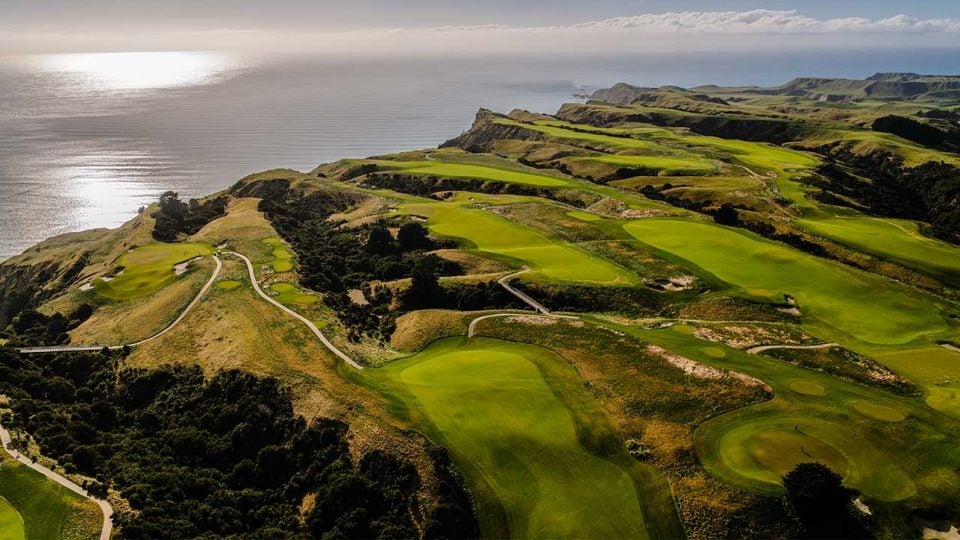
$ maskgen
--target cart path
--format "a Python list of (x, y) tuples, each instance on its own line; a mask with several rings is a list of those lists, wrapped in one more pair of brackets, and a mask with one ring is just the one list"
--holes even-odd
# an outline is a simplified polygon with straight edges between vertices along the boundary
[(113, 508), (107, 501), (90, 495), (87, 491), (68, 479), (53, 471), (34, 462), (30, 459), (11, 447), (12, 438), (7, 430), (0, 426), (0, 440), (5, 451), (19, 462), (75, 493), (92, 501), (101, 509), (103, 516), (103, 521), (100, 540), (110, 540), (113, 528), (112, 518), (113, 514)]
[(251, 283), (255, 291), (264, 299), (283, 311), (296, 318), (307, 326), (328, 350), (354, 368), (358, 370), (364, 369), (364, 367), (355, 361), (329, 341), (314, 323), (302, 315), (280, 303), (267, 294), (261, 289), (257, 280), (253, 265), (249, 258), (237, 252), (223, 252), (237, 257), (245, 262)]
[(100, 345), (78, 346), (46, 346), (17, 348), (18, 352), (26, 354), (69, 352), (98, 351), (104, 348), (111, 350), (119, 350), (126, 346), (133, 347), (148, 343), (164, 335), (180, 324), (189, 313), (209, 290), (221, 272), (222, 263), (219, 257), (216, 253), (213, 258), (217, 266), (209, 279), (194, 298), (173, 322), (152, 336), (139, 341), (123, 345)]

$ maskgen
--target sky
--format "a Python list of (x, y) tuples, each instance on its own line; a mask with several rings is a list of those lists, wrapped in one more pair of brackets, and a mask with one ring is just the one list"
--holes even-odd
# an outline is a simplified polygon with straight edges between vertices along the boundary
[(803, 1), (689, 0), (271, 0), (0, 0), (0, 53), (125, 51), (140, 50), (224, 49), (332, 52), (505, 52), (602, 52), (637, 47), (659, 49), (691, 48), (960, 46), (960, 3), (955, 0), (807, 0)]

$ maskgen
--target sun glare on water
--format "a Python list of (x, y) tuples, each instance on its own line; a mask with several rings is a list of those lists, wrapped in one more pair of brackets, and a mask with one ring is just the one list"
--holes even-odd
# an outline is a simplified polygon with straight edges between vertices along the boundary
[(42, 62), (42, 67), (49, 72), (80, 77), (88, 85), (99, 90), (124, 90), (157, 89), (205, 84), (215, 81), (219, 75), (234, 66), (231, 58), (224, 54), (212, 52), (124, 52), (118, 53), (62, 54), (44, 56)]

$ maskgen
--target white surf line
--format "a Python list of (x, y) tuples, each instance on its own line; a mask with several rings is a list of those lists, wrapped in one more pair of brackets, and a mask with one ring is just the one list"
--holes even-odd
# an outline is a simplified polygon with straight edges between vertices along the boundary
[(745, 352), (749, 354), (757, 354), (768, 350), (781, 349), (808, 350), (830, 348), (839, 346), (839, 343), (821, 343), (823, 344), (807, 345), (769, 345), (757, 346), (749, 348)]
[(356, 362), (333, 344), (325, 336), (314, 323), (302, 315), (278, 302), (268, 295), (261, 289), (257, 280), (252, 262), (245, 256), (239, 253), (230, 251), (224, 253), (236, 256), (244, 261), (246, 264), (250, 280), (254, 289), (261, 297), (280, 309), (296, 318), (306, 325), (316, 336), (328, 350), (357, 370), (361, 370), (365, 368)]
[(96, 503), (103, 513), (103, 521), (100, 540), (109, 540), (112, 534), (113, 524), (112, 520), (113, 508), (107, 501), (90, 495), (89, 492), (70, 480), (51, 470), (38, 464), (11, 447), (12, 437), (6, 429), (0, 426), (0, 440), (5, 451), (12, 457), (24, 465), (36, 471), (73, 492)]
[(123, 345), (57, 346), (46, 346), (17, 348), (18, 352), (26, 354), (32, 354), (66, 352), (75, 352), (98, 351), (106, 348), (110, 350), (120, 350), (126, 347), (134, 347), (148, 343), (166, 334), (180, 323), (210, 289), (221, 271), (222, 265), (219, 257), (215, 253), (213, 257), (216, 264), (214, 272), (196, 296), (172, 323), (154, 335), (139, 341)]
[(521, 271), (510, 274), (499, 279), (498, 282), (503, 288), (512, 294), (537, 311), (545, 315), (550, 315), (550, 311), (544, 306), (529, 296), (511, 286), (508, 282), (512, 279), (531, 270), (525, 265)]

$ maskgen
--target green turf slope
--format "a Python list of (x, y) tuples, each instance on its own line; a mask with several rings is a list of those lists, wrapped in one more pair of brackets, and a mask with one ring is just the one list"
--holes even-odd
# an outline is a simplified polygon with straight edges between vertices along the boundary
[(623, 443), (609, 421), (592, 400), (567, 362), (544, 348), (485, 338), (453, 338), (436, 342), (418, 356), (389, 365), (371, 376), (385, 379), (394, 396), (400, 396), (412, 410), (423, 411), (426, 431), (448, 448), (468, 478), (477, 499), (484, 536), (526, 538), (638, 538), (683, 534), (669, 495), (669, 488), (656, 471), (635, 461), (625, 453)]
[(477, 250), (518, 261), (529, 266), (533, 271), (529, 277), (549, 280), (604, 285), (629, 285), (637, 283), (637, 278), (631, 272), (604, 259), (597, 257), (566, 241), (548, 236), (538, 231), (503, 218), (490, 211), (448, 203), (413, 203), (399, 206), (401, 212), (428, 217), (426, 224), (432, 233), (447, 237), (463, 239), (475, 245)]
[(903, 344), (922, 336), (932, 335), (948, 330), (948, 325), (933, 297), (926, 296), (906, 287), (763, 239), (751, 233), (706, 223), (672, 219), (645, 219), (627, 223), (624, 228), (640, 241), (687, 261), (719, 279), (740, 288), (748, 295), (775, 301), (782, 300), (784, 294), (794, 297), (806, 317), (813, 317), (846, 334), (867, 342), (879, 344)]
[(11, 540), (24, 540), (25, 536), (24, 523), (17, 510), (2, 497), (0, 497), (0, 538)]
[(960, 248), (921, 235), (916, 224), (910, 221), (861, 217), (855, 218), (838, 218), (798, 220), (794, 223), (811, 232), (837, 241), (859, 250), (877, 255), (883, 258), (934, 277), (949, 285), (960, 286)]
[[(18, 521), (22, 518), (22, 528), (28, 540), (91, 539), (99, 538), (102, 519), (100, 509), (94, 504), (14, 460), (4, 453), (0, 463), (0, 502), (4, 500), (16, 511)], [(16, 538), (16, 527), (11, 525), (9, 514), (0, 503), (0, 538)]]
[(213, 253), (213, 248), (209, 244), (197, 243), (156, 243), (138, 247), (123, 255), (117, 265), (123, 267), (123, 272), (109, 281), (98, 280), (94, 286), (100, 295), (116, 300), (125, 300), (143, 297), (160, 289), (176, 278), (174, 266), (199, 256), (205, 256)]

